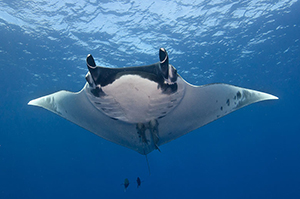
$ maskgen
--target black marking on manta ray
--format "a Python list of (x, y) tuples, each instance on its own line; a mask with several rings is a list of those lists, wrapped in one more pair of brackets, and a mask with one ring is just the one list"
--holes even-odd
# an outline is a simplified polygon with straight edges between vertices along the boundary
[(163, 116), (159, 116), (158, 119), (161, 119), (165, 117), (167, 115), (161, 115)]
[(234, 97), (234, 98), (232, 99), (237, 100), (241, 99), (242, 95), (239, 90)]
[(242, 96), (240, 92), (241, 91), (238, 91), (236, 97), (237, 95), (237, 100), (239, 100)]
[(229, 105), (230, 107), (230, 99), (227, 99), (226, 103), (228, 107)]

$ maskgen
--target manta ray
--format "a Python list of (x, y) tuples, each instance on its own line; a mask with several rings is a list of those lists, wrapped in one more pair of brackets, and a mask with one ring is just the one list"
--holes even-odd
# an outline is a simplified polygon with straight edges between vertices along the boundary
[(63, 90), (30, 101), (28, 105), (38, 106), (48, 110), (68, 120), (105, 139), (136, 151), (141, 154), (146, 155), (161, 146), (192, 131), (247, 105), (260, 101), (278, 99), (277, 97), (266, 93), (222, 83), (217, 83), (198, 86), (190, 84), (181, 77), (173, 65), (169, 64), (169, 58), (166, 50), (162, 47), (159, 51), (159, 62), (150, 65), (142, 66), (118, 68), (109, 68), (100, 66), (96, 66), (93, 56), (89, 54), (86, 59), (86, 63), (88, 72), (85, 78), (86, 82), (82, 90), (78, 92), (72, 92)]

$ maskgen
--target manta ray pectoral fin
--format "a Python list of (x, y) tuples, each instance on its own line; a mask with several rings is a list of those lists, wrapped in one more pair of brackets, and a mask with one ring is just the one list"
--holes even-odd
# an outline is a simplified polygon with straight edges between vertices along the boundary
[(144, 155), (150, 152), (155, 149), (153, 145), (149, 145), (145, 146), (140, 140), (139, 135), (137, 132), (135, 124), (132, 124), (113, 119), (109, 117), (94, 107), (92, 103), (88, 99), (86, 95), (85, 90), (86, 85), (80, 92), (76, 93), (71, 92), (67, 91), (61, 91), (48, 95), (32, 100), (27, 104), (30, 105), (41, 107), (50, 111), (72, 122), (97, 135), (105, 139), (115, 143), (126, 147), (136, 151)]
[(38, 106), (44, 108), (61, 116), (63, 116), (66, 111), (64, 106), (63, 108), (60, 103), (61, 99), (64, 99), (64, 101), (66, 97), (74, 95), (74, 93), (67, 91), (60, 91), (49, 95), (32, 100), (27, 104), (29, 105)]
[(186, 88), (186, 92), (184, 97), (178, 107), (165, 117), (159, 120), (159, 136), (160, 134), (159, 146), (173, 140), (191, 131), (201, 127), (230, 113), (243, 107), (259, 101), (279, 99), (277, 97), (269, 94), (226, 84), (210, 84), (202, 86), (195, 86), (188, 84)]

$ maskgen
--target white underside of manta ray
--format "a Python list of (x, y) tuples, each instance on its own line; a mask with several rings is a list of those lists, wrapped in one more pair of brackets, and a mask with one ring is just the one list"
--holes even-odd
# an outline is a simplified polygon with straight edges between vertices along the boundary
[(105, 139), (136, 151), (144, 155), (146, 155), (160, 146), (177, 138), (204, 125), (222, 117), (238, 109), (253, 103), (266, 100), (278, 99), (277, 97), (266, 93), (225, 84), (211, 84), (199, 86), (195, 86), (188, 83), (178, 75), (176, 70), (169, 62), (168, 55), (165, 49), (161, 48), (159, 51), (160, 62), (151, 65), (145, 66), (121, 68), (109, 68), (97, 66), (96, 65), (92, 56), (88, 55), (87, 60), (87, 64), (89, 71), (86, 76), (87, 82), (81, 91), (75, 93), (63, 90), (46, 96), (32, 100), (27, 104), (41, 107), (53, 112), (66, 119)]

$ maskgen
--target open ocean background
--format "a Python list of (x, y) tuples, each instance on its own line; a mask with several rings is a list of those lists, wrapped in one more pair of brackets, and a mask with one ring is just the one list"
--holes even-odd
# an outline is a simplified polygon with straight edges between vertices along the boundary
[[(300, 198), (300, 48), (300, 2), (295, 0), (242, 0), (238, 1), (224, 0), (193, 1), (145, 0), (136, 1), (130, 0), (109, 1), (85, 0), (37, 0), (33, 1), (19, 0), (0, 0), (0, 199), (107, 198), (231, 198), (256, 199), (277, 198), (296, 199)], [(88, 53), (93, 55), (98, 66), (121, 67), (151, 64), (158, 61), (158, 50), (161, 46), (169, 52), (170, 63), (176, 67), (180, 75), (190, 83), (199, 85), (217, 82), (221, 82), (262, 91), (278, 96), (279, 100), (262, 102), (248, 106), (160, 147), (162, 152), (154, 151), (148, 155), (151, 171), (149, 175), (145, 157), (136, 152), (105, 140), (46, 110), (26, 105), (30, 100), (60, 90), (79, 91), (85, 83), (86, 68), (85, 59)], [(125, 193), (121, 185), (127, 177), (131, 184)], [(137, 189), (135, 179), (141, 177), (142, 185)]]

